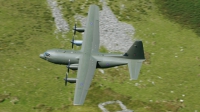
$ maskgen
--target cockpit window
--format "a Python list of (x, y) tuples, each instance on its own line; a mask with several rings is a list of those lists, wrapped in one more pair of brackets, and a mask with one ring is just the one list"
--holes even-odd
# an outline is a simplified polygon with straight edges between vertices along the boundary
[(50, 56), (50, 54), (49, 53), (45, 53), (45, 56)]

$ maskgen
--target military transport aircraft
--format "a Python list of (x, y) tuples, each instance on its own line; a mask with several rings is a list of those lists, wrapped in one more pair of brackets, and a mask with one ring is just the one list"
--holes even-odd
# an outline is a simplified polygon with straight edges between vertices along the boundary
[[(99, 51), (99, 41), (100, 43), (99, 36), (99, 10), (98, 6), (94, 5), (91, 5), (89, 9), (88, 16), (85, 28), (76, 28), (75, 24), (74, 30), (74, 34), (75, 36), (76, 31), (81, 32), (85, 32), (83, 36), (83, 41), (79, 40), (74, 40), (74, 36), (71, 42), (72, 44), (72, 49), (74, 44), (79, 46), (82, 45), (81, 50), (75, 51), (77, 50), (75, 50), (53, 49), (49, 50), (42, 54), (40, 54), (40, 58), (56, 64), (61, 64), (66, 65), (68, 69), (66, 73), (65, 84), (66, 86), (67, 82), (73, 83), (77, 83), (76, 84), (74, 99), (74, 105), (83, 105), (92, 80), (94, 76), (95, 69), (98, 68), (108, 68), (128, 64), (128, 66), (130, 74), (130, 78), (133, 79), (137, 79), (139, 74), (139, 73), (142, 63), (145, 59), (144, 54), (143, 45), (142, 41), (139, 40), (134, 42), (133, 44), (125, 54), (121, 54), (101, 53)], [(68, 78), (69, 69), (74, 70), (78, 70), (77, 77), (78, 78)]]

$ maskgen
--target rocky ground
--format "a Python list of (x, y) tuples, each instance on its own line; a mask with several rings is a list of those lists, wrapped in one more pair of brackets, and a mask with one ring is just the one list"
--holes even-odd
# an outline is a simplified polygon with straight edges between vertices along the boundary
[(61, 7), (58, 7), (57, 2), (58, 1), (53, 0), (47, 0), (47, 2), (52, 12), (52, 16), (54, 17), (54, 20), (56, 28), (55, 33), (62, 32), (60, 33), (66, 34), (69, 30), (69, 26), (67, 22), (63, 17), (61, 10)]
[(104, 112), (109, 112), (104, 106), (111, 104), (118, 104), (120, 107), (122, 109), (116, 112), (134, 112), (131, 110), (127, 109), (127, 108), (121, 101), (117, 100), (118, 101), (109, 101), (102, 103), (101, 103), (97, 106)]
[[(135, 31), (132, 25), (122, 22), (118, 21), (118, 20), (111, 10), (106, 4), (103, 0), (99, 1), (102, 2), (103, 6), (103, 7), (99, 14), (100, 18), (100, 24), (99, 22), (100, 32), (100, 44), (110, 51), (117, 51), (124, 52), (128, 50), (128, 49), (132, 44), (133, 43), (132, 38), (134, 34)], [(60, 32), (67, 33), (69, 30), (69, 28), (66, 20), (63, 19), (61, 11), (61, 8), (57, 7), (57, 5), (56, 1), (52, 0), (47, 0), (48, 3), (51, 8), (52, 12), (52, 16), (55, 18), (55, 24), (57, 29), (56, 32)], [(83, 27), (85, 26), (87, 18), (81, 15), (77, 15), (74, 17), (76, 21), (80, 21)]]

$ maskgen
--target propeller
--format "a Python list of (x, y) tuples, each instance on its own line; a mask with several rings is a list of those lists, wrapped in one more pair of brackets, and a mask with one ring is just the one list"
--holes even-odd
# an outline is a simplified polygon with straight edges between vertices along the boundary
[(65, 86), (67, 86), (67, 82), (68, 74), (66, 71), (66, 78), (64, 79), (65, 81)]
[(70, 60), (69, 58), (68, 65), (67, 66), (68, 70), (67, 70), (69, 74), (69, 68), (70, 64)]
[(65, 87), (67, 85), (67, 81), (69, 72), (70, 60), (71, 59), (69, 59), (67, 67), (68, 68), (66, 74), (66, 78), (64, 78), (65, 82)]
[(71, 42), (72, 44), (72, 48), (73, 50), (74, 42), (74, 37), (76, 33), (76, 23), (74, 26), (74, 30), (73, 28), (74, 32), (73, 37)]
[(74, 43), (74, 34), (73, 37), (71, 41), (72, 45), (72, 49), (73, 49)]
[(74, 26), (74, 30), (73, 28), (74, 32), (74, 36), (76, 33), (76, 23)]

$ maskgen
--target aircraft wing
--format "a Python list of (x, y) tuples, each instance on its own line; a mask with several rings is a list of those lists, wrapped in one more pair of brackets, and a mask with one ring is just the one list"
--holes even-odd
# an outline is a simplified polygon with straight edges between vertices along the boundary
[[(99, 42), (100, 44), (99, 35), (99, 10), (98, 6), (94, 5), (91, 5), (89, 9), (86, 25), (85, 32), (83, 36), (84, 36), (83, 39), (82, 48), (81, 46), (81, 51), (85, 51), (89, 49), (91, 49), (92, 52), (98, 52), (99, 48)], [(92, 42), (92, 44), (88, 44), (90, 43)]]
[(88, 59), (90, 60), (85, 59), (87, 60), (82, 59), (86, 56), (83, 55), (81, 58), (81, 59), (79, 63), (78, 70), (78, 74), (76, 84), (75, 92), (74, 101), (74, 105), (83, 105), (84, 102), (88, 91), (92, 80), (94, 75), (94, 73), (96, 69), (96, 62), (97, 62), (91, 55)]
[(84, 102), (89, 88), (95, 72), (97, 60), (92, 56), (93, 53), (98, 52), (99, 48), (99, 10), (98, 6), (94, 5), (91, 5), (89, 9), (87, 21), (84, 35), (83, 42), (81, 50), (82, 54), (79, 59), (78, 71), (76, 84), (74, 100), (74, 105), (83, 105)]

